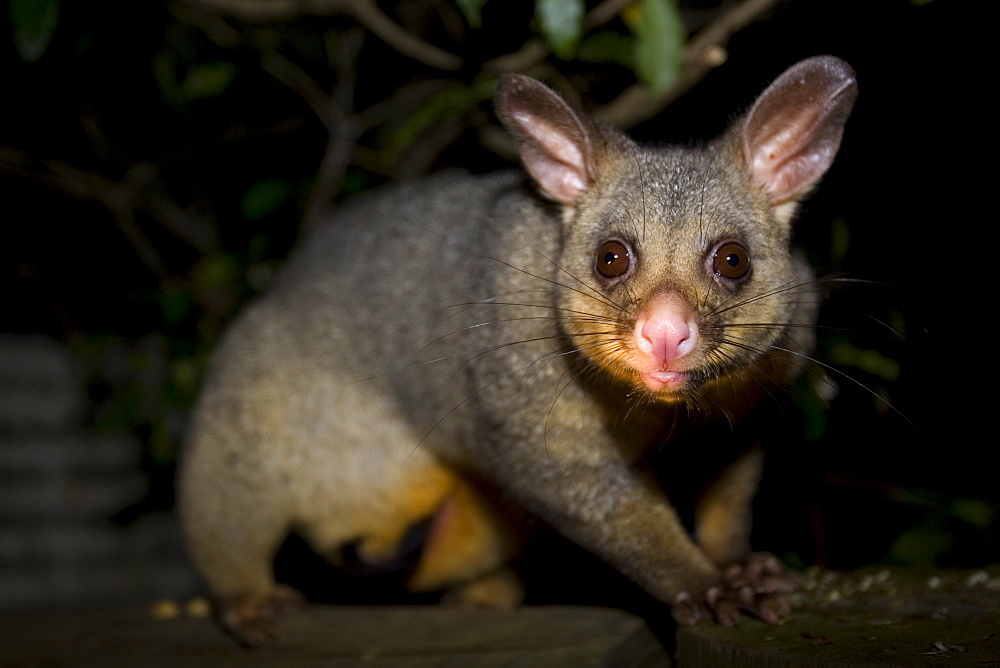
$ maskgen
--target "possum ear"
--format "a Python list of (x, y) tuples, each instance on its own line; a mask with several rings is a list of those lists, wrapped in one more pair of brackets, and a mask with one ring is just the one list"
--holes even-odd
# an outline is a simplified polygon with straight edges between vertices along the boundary
[(742, 133), (743, 149), (749, 171), (754, 180), (766, 190), (774, 207), (792, 201), (807, 193), (819, 180), (831, 165), (839, 147), (844, 127), (857, 95), (857, 85), (853, 69), (840, 59), (830, 56), (818, 56), (800, 62), (788, 69), (759, 96), (744, 121)]
[(501, 77), (495, 98), (496, 110), (502, 122), (516, 140), (523, 164), (545, 195), (555, 201), (570, 207), (574, 206), (580, 196), (591, 184), (595, 176), (593, 149), (591, 139), (591, 126), (587, 119), (575, 111), (555, 92), (537, 80), (523, 75), (507, 74)]

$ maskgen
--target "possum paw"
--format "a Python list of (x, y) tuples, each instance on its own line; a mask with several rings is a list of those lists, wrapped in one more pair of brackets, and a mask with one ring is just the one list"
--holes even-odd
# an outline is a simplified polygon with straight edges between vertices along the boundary
[(735, 626), (740, 610), (730, 592), (724, 592), (721, 587), (713, 587), (706, 591), (703, 597), (699, 599), (693, 596), (688, 591), (682, 591), (676, 596), (672, 606), (672, 614), (676, 622), (682, 626), (692, 626), (702, 621), (714, 621), (725, 626)]
[(691, 626), (702, 621), (714, 621), (721, 625), (729, 627), (735, 626), (741, 614), (745, 613), (769, 623), (778, 623), (791, 612), (791, 600), (789, 595), (784, 593), (756, 592), (750, 585), (734, 589), (715, 587), (709, 589), (701, 599), (697, 599), (687, 592), (682, 592), (676, 596), (672, 609), (672, 614), (676, 622), (682, 626)]
[(753, 553), (744, 560), (726, 565), (722, 569), (723, 578), (728, 588), (737, 589), (748, 586), (758, 593), (768, 593), (772, 594), (793, 592), (799, 588), (803, 582), (802, 576), (786, 568), (775, 556), (768, 553)]
[(302, 593), (283, 585), (277, 585), (270, 594), (262, 599), (258, 597), (247, 597), (223, 603), (220, 607), (219, 620), (222, 626), (242, 644), (249, 647), (259, 646), (274, 641), (277, 636), (274, 623), (281, 616), (299, 607), (304, 600)]
[(704, 621), (714, 621), (725, 626), (734, 626), (742, 613), (752, 616), (769, 623), (779, 623), (792, 612), (793, 593), (802, 582), (801, 576), (787, 569), (772, 555), (764, 553), (750, 555), (746, 560), (728, 565), (722, 569), (722, 583), (707, 589), (700, 598), (687, 591), (680, 592), (673, 603), (672, 614), (678, 624), (688, 626)]

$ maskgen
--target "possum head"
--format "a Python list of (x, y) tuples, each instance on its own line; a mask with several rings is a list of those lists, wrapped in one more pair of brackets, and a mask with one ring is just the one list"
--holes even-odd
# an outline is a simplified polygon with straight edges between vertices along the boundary
[(811, 273), (790, 251), (790, 227), (797, 202), (817, 183), (833, 161), (857, 91), (853, 70), (837, 58), (823, 56), (802, 61), (785, 72), (761, 94), (750, 110), (719, 139), (703, 148), (641, 146), (622, 134), (575, 111), (545, 85), (522, 75), (503, 76), (495, 99), (499, 117), (517, 141), (524, 166), (543, 195), (561, 206), (562, 252), (557, 261), (561, 286), (555, 299), (564, 331), (575, 349), (604, 374), (625, 383), (630, 391), (656, 400), (693, 402), (723, 388), (757, 388), (792, 378), (810, 344), (816, 302)]

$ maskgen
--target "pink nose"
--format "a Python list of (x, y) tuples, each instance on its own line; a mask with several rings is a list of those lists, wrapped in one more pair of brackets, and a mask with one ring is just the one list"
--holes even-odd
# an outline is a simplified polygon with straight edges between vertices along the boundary
[(639, 351), (650, 357), (665, 368), (695, 349), (698, 339), (698, 330), (694, 315), (684, 301), (675, 295), (668, 294), (653, 300), (644, 307), (636, 324), (634, 332), (635, 342)]

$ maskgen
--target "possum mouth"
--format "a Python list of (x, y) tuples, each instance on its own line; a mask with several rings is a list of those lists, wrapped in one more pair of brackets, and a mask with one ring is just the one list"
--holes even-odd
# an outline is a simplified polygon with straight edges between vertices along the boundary
[(683, 371), (660, 370), (641, 373), (641, 378), (646, 387), (654, 392), (674, 394), (680, 392), (689, 381), (691, 374)]
[(728, 378), (725, 374), (713, 373), (710, 369), (696, 368), (687, 371), (664, 370), (637, 372), (638, 380), (633, 381), (639, 386), (648, 391), (650, 396), (655, 400), (666, 403), (686, 402), (696, 395), (701, 395), (707, 391), (711, 391)]

